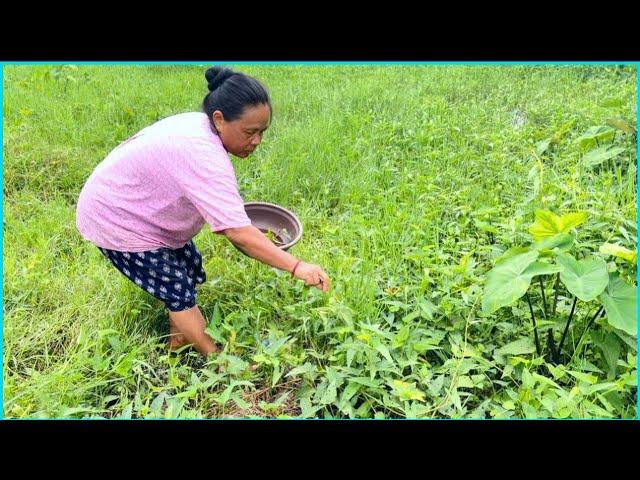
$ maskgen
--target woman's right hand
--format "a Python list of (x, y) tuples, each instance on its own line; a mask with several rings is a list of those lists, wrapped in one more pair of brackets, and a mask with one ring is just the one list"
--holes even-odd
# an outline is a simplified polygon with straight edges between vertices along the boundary
[(328, 291), (330, 287), (330, 279), (320, 266), (313, 264), (306, 263), (301, 261), (295, 269), (294, 276), (299, 279), (303, 280), (307, 286), (314, 286), (324, 292)]

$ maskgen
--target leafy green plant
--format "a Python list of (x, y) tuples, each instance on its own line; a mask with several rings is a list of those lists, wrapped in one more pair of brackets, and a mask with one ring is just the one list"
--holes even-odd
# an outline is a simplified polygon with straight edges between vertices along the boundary
[[(547, 332), (548, 357), (555, 365), (561, 362), (563, 349), (572, 320), (576, 317), (577, 300), (587, 303), (596, 302), (596, 312), (589, 320), (580, 338), (603, 313), (611, 326), (633, 336), (637, 335), (636, 287), (628, 283), (615, 271), (610, 272), (605, 260), (596, 254), (590, 254), (578, 260), (569, 252), (577, 239), (571, 232), (587, 220), (587, 212), (572, 212), (559, 216), (548, 210), (537, 210), (534, 223), (528, 229), (534, 240), (530, 245), (512, 247), (496, 260), (495, 266), (488, 272), (483, 295), (483, 312), (488, 315), (514, 303), (525, 296), (533, 326), (537, 354), (542, 355), (542, 349), (529, 289), (535, 277), (540, 290), (543, 318), (548, 319), (557, 314), (558, 294), (562, 285), (573, 302), (560, 339), (557, 345), (551, 328)], [(600, 249), (600, 253), (610, 254), (635, 263), (638, 254), (623, 247), (605, 243)], [(545, 292), (545, 276), (555, 275), (553, 300), (548, 303)]]
[(589, 169), (600, 165), (607, 161), (615, 158), (627, 151), (626, 146), (616, 145), (617, 132), (621, 132), (621, 135), (629, 135), (634, 136), (637, 134), (635, 128), (625, 120), (620, 118), (612, 118), (607, 120), (607, 125), (601, 126), (592, 126), (580, 137), (576, 141), (581, 150), (588, 150), (581, 160), (582, 164)]

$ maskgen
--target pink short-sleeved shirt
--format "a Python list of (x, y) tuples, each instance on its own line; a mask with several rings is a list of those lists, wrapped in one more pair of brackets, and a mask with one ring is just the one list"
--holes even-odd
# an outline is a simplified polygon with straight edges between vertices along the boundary
[(175, 115), (164, 119), (142, 130), (116, 148), (98, 165), (85, 184), (79, 196), (76, 214), (76, 225), (83, 237), (100, 247), (119, 251), (138, 252), (165, 247), (174, 249), (182, 247), (198, 233), (207, 222), (215, 233), (228, 228), (247, 226), (251, 224), (244, 209), (244, 203), (239, 193), (234, 168), (219, 138), (212, 130), (207, 115), (194, 112)]

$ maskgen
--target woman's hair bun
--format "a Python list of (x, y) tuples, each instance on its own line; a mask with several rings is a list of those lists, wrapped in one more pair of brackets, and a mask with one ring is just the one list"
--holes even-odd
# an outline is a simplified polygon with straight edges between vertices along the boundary
[(225, 67), (216, 66), (210, 68), (205, 72), (205, 76), (208, 82), (208, 89), (212, 91), (219, 87), (225, 80), (236, 73)]

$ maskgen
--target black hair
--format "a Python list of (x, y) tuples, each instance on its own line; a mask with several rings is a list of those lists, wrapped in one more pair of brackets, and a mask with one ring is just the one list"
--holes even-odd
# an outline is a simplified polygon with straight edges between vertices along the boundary
[(217, 110), (221, 111), (226, 121), (232, 121), (238, 118), (243, 114), (245, 107), (266, 104), (272, 110), (268, 90), (256, 79), (240, 72), (235, 72), (228, 68), (216, 66), (208, 69), (205, 74), (210, 92), (206, 95), (202, 103), (202, 109), (211, 121), (213, 112)]

